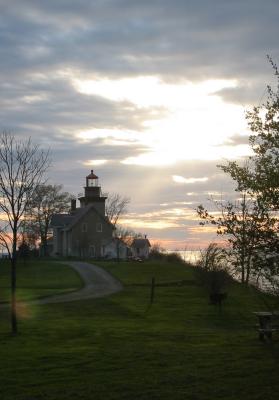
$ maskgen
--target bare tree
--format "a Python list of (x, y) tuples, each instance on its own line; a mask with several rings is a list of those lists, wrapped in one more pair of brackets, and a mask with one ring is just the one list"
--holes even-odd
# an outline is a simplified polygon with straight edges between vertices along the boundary
[(141, 238), (144, 236), (140, 233), (136, 232), (133, 230), (126, 227), (121, 226), (117, 226), (115, 233), (115, 236), (119, 238), (129, 246), (131, 246), (132, 243), (135, 238)]
[(127, 207), (130, 202), (130, 198), (126, 197), (122, 197), (120, 194), (114, 193), (110, 193), (112, 194), (109, 194), (106, 202), (105, 211), (107, 216), (109, 220), (114, 227), (117, 223), (121, 215), (122, 215), (127, 212)]
[(115, 229), (114, 235), (119, 239), (116, 243), (117, 249), (117, 260), (120, 261), (120, 244), (120, 240), (125, 243), (129, 246), (131, 236), (133, 231), (129, 229), (117, 225), (120, 217), (127, 212), (127, 207), (130, 202), (130, 198), (126, 197), (122, 197), (120, 194), (114, 193), (107, 194), (108, 195), (105, 207), (105, 212), (108, 219)]
[(115, 230), (114, 232), (114, 236), (118, 239), (116, 243), (117, 243), (117, 260), (120, 261), (120, 241), (124, 243), (129, 247), (131, 247), (133, 240), (136, 238), (142, 237), (143, 236), (139, 233), (137, 233), (133, 230), (123, 226), (118, 225)]
[(9, 133), (3, 132), (0, 138), (0, 209), (2, 216), (0, 231), (0, 243), (5, 246), (8, 252), (11, 265), (11, 326), (13, 335), (17, 333), (16, 294), (16, 275), (17, 253), (18, 236), (21, 225), (23, 223), (26, 207), (32, 196), (35, 188), (42, 183), (43, 176), (46, 170), (49, 166), (49, 152), (41, 150), (38, 145), (34, 145), (30, 138), (22, 142)]
[(67, 192), (62, 192), (62, 185), (50, 185), (40, 184), (35, 189), (26, 210), (27, 226), (28, 230), (37, 235), (41, 241), (42, 250), (44, 256), (48, 256), (47, 247), (47, 241), (49, 233), (50, 220), (55, 213), (64, 213), (70, 210), (70, 203), (73, 196)]

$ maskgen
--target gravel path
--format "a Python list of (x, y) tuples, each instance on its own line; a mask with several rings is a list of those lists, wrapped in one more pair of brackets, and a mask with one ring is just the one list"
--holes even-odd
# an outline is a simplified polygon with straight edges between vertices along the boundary
[(82, 289), (70, 293), (57, 295), (41, 299), (36, 301), (32, 301), (32, 303), (42, 304), (67, 302), (92, 298), (104, 297), (122, 290), (123, 288), (122, 284), (115, 278), (110, 274), (103, 269), (97, 266), (88, 263), (82, 262), (69, 262), (65, 263), (77, 271), (83, 280), (84, 286)]

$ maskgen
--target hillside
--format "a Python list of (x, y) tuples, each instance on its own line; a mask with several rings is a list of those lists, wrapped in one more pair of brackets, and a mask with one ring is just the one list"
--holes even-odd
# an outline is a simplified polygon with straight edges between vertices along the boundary
[[(254, 289), (247, 289), (236, 283), (229, 288), (228, 297), (221, 310), (217, 307), (208, 304), (208, 295), (196, 279), (193, 268), (178, 264), (132, 263), (121, 263), (101, 263), (104, 267), (124, 283), (124, 291), (106, 298), (51, 305), (39, 305), (29, 311), (27, 302), (25, 314), (21, 315), (19, 337), (11, 337), (9, 333), (9, 318), (7, 309), (2, 308), (0, 324), (1, 358), (0, 375), (1, 399), (8, 400), (107, 399), (232, 399), (236, 400), (273, 399), (279, 394), (278, 372), (279, 346), (279, 332), (271, 344), (259, 342), (254, 326), (256, 321), (252, 311), (266, 310), (266, 304), (272, 305), (274, 299), (258, 294)], [(156, 279), (154, 303), (149, 307), (151, 277)], [(40, 278), (44, 283), (45, 272), (42, 267)], [(33, 278), (29, 275), (29, 283), (31, 288)], [(58, 272), (52, 269), (53, 276)]]

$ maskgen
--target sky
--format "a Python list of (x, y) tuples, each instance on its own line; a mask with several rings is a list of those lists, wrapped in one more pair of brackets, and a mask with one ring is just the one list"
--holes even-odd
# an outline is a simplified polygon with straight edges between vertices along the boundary
[(251, 153), (248, 143), (249, 132), (244, 112), (266, 99), (266, 84), (273, 84), (272, 69), (265, 56), (269, 53), (276, 63), (279, 59), (278, 37), (279, 33), (279, 0), (212, 0), (208, 1), (194, 0), (47, 0), (0, 0), (0, 130), (10, 132), (20, 139), (30, 137), (43, 148), (51, 149), (52, 166), (48, 174), (50, 183), (63, 184), (65, 190), (75, 195), (82, 192), (86, 177), (92, 168), (98, 176), (103, 191), (130, 197), (129, 212), (121, 219), (124, 226), (147, 235), (151, 240), (168, 249), (197, 249), (216, 239), (214, 230), (200, 226), (195, 210), (198, 204), (208, 204), (208, 199), (226, 199), (234, 195), (234, 183), (215, 165), (235, 159), (240, 161)]

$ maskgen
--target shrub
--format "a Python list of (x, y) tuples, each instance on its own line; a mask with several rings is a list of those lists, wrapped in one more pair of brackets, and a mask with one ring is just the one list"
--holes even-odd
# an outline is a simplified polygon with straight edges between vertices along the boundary
[[(216, 243), (212, 243), (201, 253), (201, 259), (196, 268), (196, 271), (199, 282), (208, 290), (210, 299), (212, 303), (216, 304), (216, 303), (220, 304), (220, 302), (226, 298), (226, 294), (225, 296), (224, 293), (228, 286), (231, 280), (231, 278), (228, 272), (227, 263), (227, 257), (226, 250), (220, 247)], [(213, 301), (214, 298), (217, 301)]]
[(163, 261), (171, 263), (184, 263), (184, 261), (180, 254), (177, 252), (173, 252), (167, 253), (158, 243), (153, 245), (150, 251), (149, 256), (150, 259)]
[(164, 255), (167, 262), (180, 263), (184, 263), (184, 261), (182, 257), (179, 253), (175, 252), (170, 252), (172, 253), (168, 253)]

